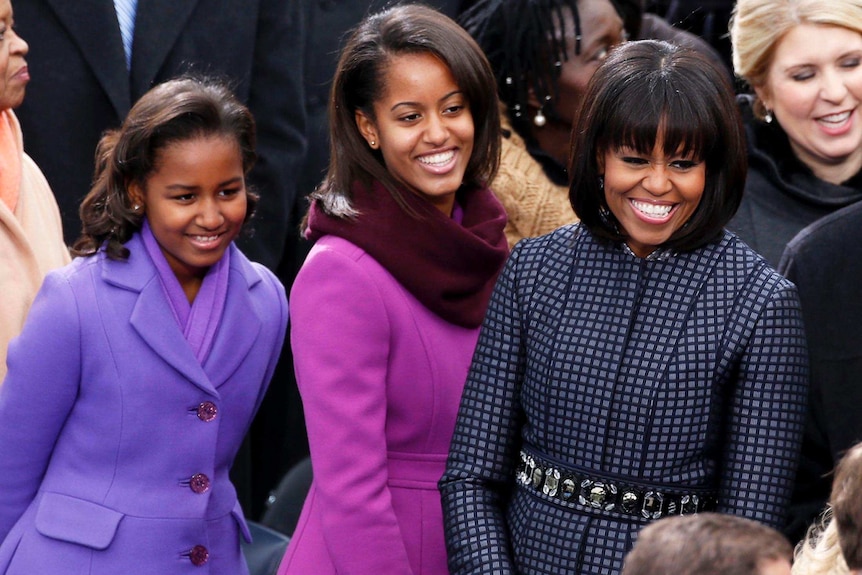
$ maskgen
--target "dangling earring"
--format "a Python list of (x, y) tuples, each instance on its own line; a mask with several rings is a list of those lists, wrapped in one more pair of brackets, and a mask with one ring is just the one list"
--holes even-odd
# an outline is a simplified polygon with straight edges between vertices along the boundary
[(604, 191), (604, 179), (603, 175), (599, 175), (598, 177), (598, 181), (599, 187), (601, 191)]
[(535, 126), (540, 128), (546, 125), (547, 120), (543, 113), (541, 106), (534, 117), (533, 122)]
[(768, 109), (765, 113), (764, 117), (764, 121), (768, 124), (772, 123), (774, 118), (772, 112)]

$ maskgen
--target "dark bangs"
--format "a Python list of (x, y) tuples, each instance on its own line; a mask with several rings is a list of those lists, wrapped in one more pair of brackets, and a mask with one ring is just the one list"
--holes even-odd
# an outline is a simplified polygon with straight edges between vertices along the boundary
[(701, 201), (689, 220), (663, 246), (685, 252), (697, 248), (717, 238), (736, 211), (741, 200), (747, 166), (744, 132), (732, 87), (722, 71), (697, 52), (658, 41), (637, 41), (617, 48), (593, 76), (577, 120), (572, 142), (570, 199), (578, 216), (596, 235), (615, 241), (628, 239), (609, 211), (599, 180), (601, 172), (598, 159), (608, 152), (625, 146), (645, 155), (651, 154), (657, 141), (661, 140), (664, 153), (669, 156), (681, 155), (705, 162), (706, 180)]
[[(609, 116), (602, 132), (597, 135), (596, 147), (599, 154), (626, 146), (642, 154), (651, 154), (658, 140), (662, 141), (663, 152), (669, 156), (681, 155), (699, 160), (707, 160), (716, 144), (721, 138), (719, 123), (713, 110), (703, 98), (693, 97), (689, 89), (680, 89), (678, 77), (661, 78), (661, 71), (657, 71), (640, 82), (630, 82), (622, 86), (616, 98), (610, 104), (618, 111)], [(693, 90), (708, 89), (716, 89), (705, 87)]]

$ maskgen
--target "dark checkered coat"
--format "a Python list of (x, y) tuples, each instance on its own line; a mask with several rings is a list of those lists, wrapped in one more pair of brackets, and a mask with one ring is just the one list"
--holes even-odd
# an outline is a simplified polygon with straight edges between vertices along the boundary
[(646, 519), (574, 505), (568, 508), (514, 485), (515, 470), (522, 442), (560, 461), (594, 473), (644, 483), (685, 487), (713, 487), (719, 491), (719, 511), (742, 515), (777, 527), (782, 524), (798, 458), (808, 383), (807, 352), (796, 289), (732, 234), (702, 248), (688, 253), (658, 252), (642, 260), (623, 247), (599, 243), (584, 227), (572, 224), (544, 237), (521, 241), (512, 253), (490, 302), (463, 397), (445, 475), (440, 480), (451, 574), (616, 574)]

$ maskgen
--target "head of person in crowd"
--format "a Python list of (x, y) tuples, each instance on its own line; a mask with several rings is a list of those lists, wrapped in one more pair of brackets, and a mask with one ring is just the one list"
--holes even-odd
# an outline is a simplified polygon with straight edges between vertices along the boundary
[(841, 183), (862, 170), (862, 37), (862, 0), (739, 0), (734, 7), (730, 28), (734, 72), (747, 82), (756, 95), (754, 114), (764, 121), (778, 124), (787, 135), (793, 154), (821, 179), (836, 184)]
[[(237, 181), (225, 182), (217, 194), (217, 200), (236, 202), (229, 221), (216, 227), (221, 231), (219, 257), (252, 216), (258, 200), (257, 194), (245, 187), (245, 178), (256, 161), (254, 120), (247, 108), (236, 99), (227, 85), (219, 80), (193, 77), (183, 77), (160, 84), (150, 90), (133, 106), (120, 128), (106, 133), (96, 151), (96, 163), (93, 187), (81, 204), (82, 234), (73, 246), (73, 254), (88, 257), (103, 247), (110, 258), (121, 259), (128, 257), (128, 251), (123, 245), (136, 232), (140, 230), (146, 216), (164, 251), (165, 246), (156, 229), (155, 217), (167, 224), (170, 217), (178, 218), (169, 225), (182, 225), (181, 218), (202, 216), (188, 207), (195, 203), (180, 190), (162, 190), (157, 179), (160, 172), (174, 167), (180, 157), (187, 156), (189, 164), (179, 171), (196, 169), (207, 156), (207, 152), (223, 147), (227, 159), (237, 158)], [(201, 142), (214, 145), (201, 148), (187, 149)]]
[(17, 108), (23, 101), (27, 84), (30, 78), (25, 58), (30, 49), (27, 42), (17, 34), (14, 25), (12, 6), (10, 0), (0, 0), (0, 37), (3, 41), (0, 45), (0, 95), (0, 110), (4, 110)]
[(579, 219), (598, 237), (614, 241), (624, 241), (636, 255), (644, 257), (660, 246), (682, 251), (699, 247), (717, 238), (740, 204), (747, 166), (743, 130), (728, 77), (698, 52), (661, 41), (645, 40), (625, 43), (613, 51), (589, 83), (574, 129), (572, 143), (570, 200)]
[(793, 570), (794, 575), (842, 575), (862, 573), (862, 442), (853, 446), (842, 458), (836, 467), (828, 506), (820, 522), (810, 529), (805, 539), (797, 547)]
[(365, 19), (354, 33), (343, 50), (335, 73), (330, 102), (331, 157), (329, 170), (322, 184), (312, 195), (328, 215), (348, 218), (356, 214), (351, 202), (351, 186), (356, 183), (380, 182), (401, 206), (409, 211), (402, 194), (412, 193), (424, 198), (445, 212), (451, 210), (456, 192), (463, 186), (485, 186), (493, 177), (499, 164), (499, 124), (497, 95), (487, 87), (493, 85), (493, 74), (482, 51), (468, 34), (451, 19), (429, 7), (407, 4), (384, 11)]
[(625, 559), (621, 575), (790, 575), (792, 547), (788, 540), (778, 531), (755, 521), (728, 514), (702, 513), (695, 515), (667, 517), (647, 526), (640, 532), (632, 550)]
[(537, 148), (564, 167), (568, 157), (569, 139), (575, 111), (583, 98), (587, 84), (597, 68), (605, 59), (612, 48), (624, 40), (623, 20), (610, 0), (479, 0), (458, 19), (486, 53), (493, 69), (498, 91), (512, 125), (533, 150)]

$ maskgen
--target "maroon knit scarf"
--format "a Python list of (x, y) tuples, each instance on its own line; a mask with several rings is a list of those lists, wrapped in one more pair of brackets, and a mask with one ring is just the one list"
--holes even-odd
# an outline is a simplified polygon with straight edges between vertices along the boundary
[(508, 253), (504, 230), (506, 217), (503, 207), (488, 188), (459, 190), (456, 200), (463, 210), (463, 218), (460, 224), (416, 194), (403, 192), (404, 200), (420, 217), (413, 217), (402, 209), (380, 183), (374, 183), (371, 189), (358, 183), (352, 187), (352, 204), (360, 215), (351, 219), (336, 218), (325, 214), (315, 201), (310, 208), (306, 237), (313, 242), (327, 233), (343, 238), (363, 249), (393, 275), (395, 279), (425, 306), (444, 319), (459, 326), (473, 328), (481, 325), (494, 284)]

